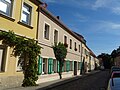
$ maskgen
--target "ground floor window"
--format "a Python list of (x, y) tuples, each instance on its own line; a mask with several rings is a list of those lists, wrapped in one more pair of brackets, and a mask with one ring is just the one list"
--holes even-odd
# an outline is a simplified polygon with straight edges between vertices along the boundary
[(42, 70), (42, 74), (47, 74), (48, 73), (47, 69), (48, 71), (47, 67), (48, 63), (47, 65), (47, 58), (43, 58), (43, 62), (42, 65), (43, 63), (42, 67), (43, 65)]
[(23, 68), (22, 68), (24, 64), (24, 56), (22, 55), (21, 54), (18, 58), (17, 67), (17, 71), (23, 71)]
[(57, 71), (57, 60), (55, 58), (53, 61), (53, 72), (56, 73)]
[(5, 67), (6, 59), (5, 61), (6, 57), (5, 59), (6, 55), (6, 47), (2, 46), (0, 46), (0, 72), (4, 72), (5, 71)]
[(73, 61), (70, 61), (70, 71), (73, 71)]

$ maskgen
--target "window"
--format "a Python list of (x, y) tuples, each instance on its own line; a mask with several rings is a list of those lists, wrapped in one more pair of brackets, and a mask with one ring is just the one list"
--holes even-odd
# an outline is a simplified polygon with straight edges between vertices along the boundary
[(0, 72), (4, 71), (5, 69), (5, 57), (6, 51), (5, 47), (1, 46), (0, 47)]
[(76, 41), (75, 44), (75, 51), (77, 51), (76, 45)]
[(68, 46), (67, 41), (67, 36), (64, 36), (64, 45), (67, 49)]
[(25, 3), (24, 3), (22, 8), (22, 12), (21, 21), (26, 24), (29, 25), (31, 24), (31, 17), (32, 7)]
[(23, 70), (22, 66), (23, 68), (24, 62), (24, 56), (22, 55), (20, 55), (18, 60), (17, 67), (17, 71), (22, 71)]
[(54, 43), (57, 43), (58, 41), (58, 31), (56, 29), (54, 32)]
[(64, 44), (67, 44), (67, 36), (64, 36)]
[(72, 49), (72, 40), (70, 38), (70, 49)]
[(12, 7), (13, 3), (11, 2), (14, 0), (0, 0), (0, 13), (2, 13), (8, 16), (11, 16), (12, 12)]
[(45, 24), (45, 26), (44, 30), (45, 28), (44, 33), (44, 38), (48, 40), (49, 40), (49, 32), (50, 26), (47, 24)]

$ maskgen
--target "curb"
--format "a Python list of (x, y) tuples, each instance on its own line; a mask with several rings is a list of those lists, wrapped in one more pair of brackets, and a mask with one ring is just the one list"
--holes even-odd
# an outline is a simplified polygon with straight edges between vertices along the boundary
[(91, 75), (99, 73), (101, 71), (95, 71), (97, 72), (93, 72), (85, 74), (81, 76), (76, 76), (62, 81), (49, 85), (48, 86), (36, 89), (37, 90), (49, 90), (55, 87), (63, 85), (77, 80), (87, 77), (91, 76)]

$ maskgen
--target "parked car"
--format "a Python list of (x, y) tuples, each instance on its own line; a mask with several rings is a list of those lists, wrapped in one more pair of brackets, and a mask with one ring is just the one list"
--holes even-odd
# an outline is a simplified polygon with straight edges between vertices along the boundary
[(120, 71), (113, 71), (111, 75), (111, 77), (108, 84), (108, 90), (120, 90)]
[(111, 72), (116, 71), (120, 71), (120, 67), (116, 66), (112, 66), (111, 68)]

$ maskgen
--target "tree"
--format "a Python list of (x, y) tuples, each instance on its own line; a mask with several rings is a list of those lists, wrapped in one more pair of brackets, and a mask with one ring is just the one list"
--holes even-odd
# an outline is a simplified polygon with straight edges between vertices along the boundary
[(110, 55), (105, 53), (100, 53), (102, 54), (98, 55), (98, 58), (102, 58), (103, 65), (106, 69), (110, 69), (112, 65), (111, 62), (111, 56)]
[(0, 32), (0, 41), (1, 39), (3, 44), (11, 47), (12, 49), (13, 47), (13, 54), (14, 56), (18, 56), (22, 55), (24, 58), (24, 64), (22, 68), (23, 68), (24, 78), (22, 86), (35, 86), (36, 84), (37, 79), (38, 81), (37, 70), (37, 57), (40, 53), (41, 47), (38, 45), (37, 45), (36, 41), (32, 39), (28, 39), (23, 37), (18, 36), (11, 31), (7, 32)]
[(114, 60), (115, 62), (114, 58), (115, 59), (117, 55), (117, 50), (113, 50), (111, 54), (112, 62), (114, 66)]
[(53, 47), (54, 54), (56, 58), (59, 62), (59, 72), (58, 72), (61, 80), (62, 78), (62, 68), (64, 64), (64, 59), (65, 59), (67, 54), (67, 50), (63, 43), (59, 42), (57, 45), (55, 42), (55, 45)]

